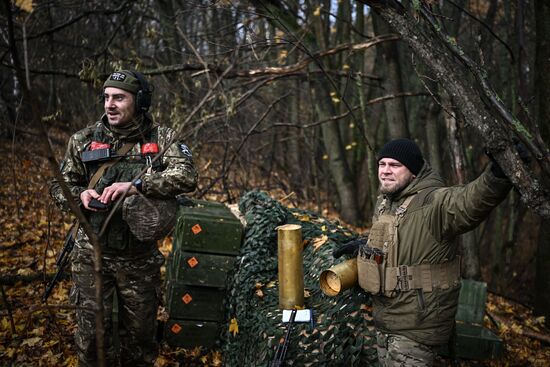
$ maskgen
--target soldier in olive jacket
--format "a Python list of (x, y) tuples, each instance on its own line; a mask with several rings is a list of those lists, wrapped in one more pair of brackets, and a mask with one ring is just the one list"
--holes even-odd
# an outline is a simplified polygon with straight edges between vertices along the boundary
[[(105, 113), (98, 122), (76, 133), (70, 138), (65, 156), (61, 166), (61, 173), (74, 198), (83, 208), (94, 230), (99, 233), (111, 210), (102, 210), (101, 206), (109, 206), (122, 196), (143, 195), (147, 198), (173, 198), (179, 194), (192, 191), (196, 188), (197, 175), (190, 150), (182, 142), (173, 141), (174, 131), (168, 128), (157, 126), (147, 112), (151, 102), (151, 89), (142, 75), (136, 72), (124, 70), (112, 73), (104, 84), (103, 91)], [(157, 355), (156, 334), (156, 317), (160, 291), (160, 266), (165, 262), (154, 241), (144, 242), (135, 237), (122, 217), (122, 210), (118, 208), (108, 223), (107, 231), (101, 242), (104, 291), (106, 366), (116, 366), (118, 355), (123, 366), (152, 366)], [(79, 229), (72, 255), (72, 276), (74, 284), (70, 294), (71, 301), (77, 306), (76, 313), (78, 328), (75, 339), (80, 366), (97, 366), (95, 317), (94, 312), (96, 307), (92, 245), (83, 231)], [(120, 351), (115, 351), (112, 336), (113, 331), (111, 317), (115, 291), (118, 302)], [(59, 183), (54, 180), (50, 187), (51, 196), (62, 209), (67, 209), (67, 202), (61, 191)], [(161, 158), (152, 162), (156, 154), (164, 149), (170, 145)], [(132, 180), (145, 169), (146, 173), (132, 184)], [(123, 158), (108, 158), (115, 152)], [(110, 165), (101, 173), (102, 167), (107, 161)]]
[(412, 140), (398, 139), (385, 144), (377, 156), (380, 191), (367, 244), (367, 246), (383, 251), (383, 260), (371, 258), (361, 249), (358, 256), (359, 285), (373, 295), (373, 313), (377, 334), (379, 362), (384, 366), (432, 366), (435, 348), (448, 342), (453, 328), (460, 287), (460, 261), (455, 241), (457, 236), (473, 229), (485, 219), (491, 210), (503, 200), (511, 188), (511, 183), (502, 175), (492, 173), (501, 170), (498, 166), (486, 170), (475, 181), (463, 186), (445, 187), (441, 178), (424, 160), (418, 147)]

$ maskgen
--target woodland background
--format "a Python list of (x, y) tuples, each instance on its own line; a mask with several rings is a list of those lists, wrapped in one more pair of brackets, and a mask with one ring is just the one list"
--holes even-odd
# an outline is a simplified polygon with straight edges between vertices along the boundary
[[(550, 114), (550, 4), (543, 0), (520, 0), (288, 1), (183, 1), (179, 0), (99, 1), (57, 0), (31, 2), (2, 0), (0, 18), (0, 131), (2, 219), (1, 252), (3, 305), (24, 309), (21, 330), (37, 330), (35, 337), (44, 339), (47, 325), (28, 329), (36, 319), (58, 311), (38, 306), (43, 271), (50, 272), (71, 216), (59, 213), (47, 196), (47, 185), (58, 166), (70, 134), (98, 119), (102, 112), (101, 85), (111, 71), (123, 68), (140, 70), (154, 86), (152, 113), (156, 121), (174, 127), (192, 150), (200, 173), (199, 189), (192, 196), (234, 203), (249, 189), (264, 190), (294, 206), (307, 208), (365, 230), (369, 227), (377, 190), (375, 153), (389, 138), (410, 137), (418, 143), (430, 163), (451, 184), (463, 184), (477, 177), (489, 163), (489, 151), (517, 187), (478, 229), (461, 237), (466, 277), (487, 281), (490, 292), (525, 305), (538, 316), (550, 317), (550, 236), (549, 166)], [(14, 328), (3, 306), (0, 354), (14, 358), (15, 349), (10, 349)], [(525, 165), (516, 156), (511, 136), (518, 138), (531, 153), (531, 164)], [(64, 300), (67, 283), (53, 299)], [(541, 332), (545, 318), (537, 318), (534, 326)], [(59, 332), (70, 342), (70, 328)]]

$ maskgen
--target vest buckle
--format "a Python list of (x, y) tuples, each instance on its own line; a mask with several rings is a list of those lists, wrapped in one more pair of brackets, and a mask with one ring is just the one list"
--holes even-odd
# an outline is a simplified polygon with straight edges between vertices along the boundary
[(407, 291), (411, 290), (409, 281), (413, 280), (412, 279), (412, 274), (408, 274), (408, 266), (406, 265), (400, 265), (398, 268), (397, 284), (396, 288), (400, 291)]

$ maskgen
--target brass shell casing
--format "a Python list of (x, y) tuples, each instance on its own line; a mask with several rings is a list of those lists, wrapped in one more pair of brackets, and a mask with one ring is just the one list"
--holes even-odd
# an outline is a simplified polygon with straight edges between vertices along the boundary
[(302, 254), (303, 250), (301, 226), (294, 224), (288, 224), (277, 227), (278, 235), (278, 268), (279, 290), (279, 307), (283, 309), (291, 309), (304, 306), (304, 290), (303, 259)]
[(327, 270), (323, 271), (320, 276), (320, 287), (323, 293), (328, 296), (335, 296), (340, 294), (345, 290), (350, 288), (356, 285), (358, 281), (357, 258), (351, 259), (333, 266)]

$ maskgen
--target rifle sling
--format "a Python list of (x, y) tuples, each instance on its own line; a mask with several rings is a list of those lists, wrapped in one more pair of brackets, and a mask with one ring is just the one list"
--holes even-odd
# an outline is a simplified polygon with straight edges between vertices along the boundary
[(116, 163), (127, 153), (132, 149), (136, 142), (127, 142), (116, 152), (117, 156), (116, 158), (107, 162), (100, 166), (91, 179), (88, 185), (88, 189), (93, 189), (99, 180), (103, 175), (107, 168), (111, 167)]

